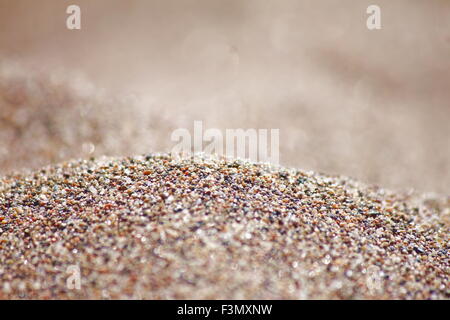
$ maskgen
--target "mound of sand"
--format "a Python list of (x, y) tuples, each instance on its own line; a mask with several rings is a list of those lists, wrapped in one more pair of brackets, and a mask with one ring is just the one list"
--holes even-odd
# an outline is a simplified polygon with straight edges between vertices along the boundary
[(45, 165), (56, 163), (74, 158), (88, 158), (92, 156), (122, 156), (144, 153), (153, 150), (161, 150), (163, 143), (171, 137), (167, 132), (180, 126), (159, 107), (146, 103), (132, 94), (117, 96), (110, 95), (100, 88), (94, 87), (92, 83), (83, 77), (74, 73), (68, 74), (62, 72), (40, 73), (24, 69), (13, 63), (0, 63), (0, 175), (16, 170), (37, 169)]
[[(450, 263), (449, 246), (448, 202), (430, 205), (414, 197), (395, 194), (342, 177), (333, 177), (314, 173), (231, 160), (200, 158), (179, 161), (166, 154), (129, 158), (106, 158), (98, 160), (68, 162), (26, 175), (10, 176), (2, 179), (0, 185), (0, 246), (0, 298), (194, 298), (260, 299), (273, 298), (389, 298), (442, 299), (450, 297), (449, 284)], [(66, 284), (74, 265), (81, 271), (81, 290), (70, 290)]]
[[(43, 166), (73, 159), (106, 156), (128, 156), (158, 151), (169, 152), (177, 144), (170, 139), (174, 130), (185, 128), (193, 132), (194, 121), (202, 120), (205, 128), (216, 128), (225, 133), (227, 129), (280, 129), (280, 160), (283, 165), (355, 177), (359, 180), (395, 189), (413, 188), (422, 192), (435, 192), (447, 194), (450, 181), (450, 149), (447, 144), (450, 128), (447, 123), (450, 108), (435, 109), (430, 107), (428, 99), (424, 108), (416, 108), (404, 101), (373, 101), (359, 92), (363, 87), (344, 94), (350, 101), (320, 85), (328, 82), (323, 79), (307, 81), (318, 84), (317, 88), (306, 87), (300, 92), (292, 92), (286, 96), (280, 87), (259, 89), (249, 96), (241, 95), (237, 89), (217, 96), (202, 88), (202, 99), (189, 99), (176, 90), (170, 90), (170, 97), (157, 95), (158, 89), (149, 87), (145, 94), (132, 94), (128, 91), (112, 91), (101, 87), (75, 72), (65, 69), (39, 72), (31, 68), (26, 68), (15, 62), (8, 60), (0, 63), (0, 176), (15, 170), (36, 170)], [(255, 81), (248, 79), (242, 82), (229, 82), (239, 88)], [(285, 85), (285, 80), (274, 81)]]

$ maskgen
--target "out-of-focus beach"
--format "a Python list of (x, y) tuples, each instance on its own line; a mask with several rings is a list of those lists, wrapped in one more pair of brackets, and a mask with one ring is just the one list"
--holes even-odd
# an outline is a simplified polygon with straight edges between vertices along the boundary
[[(67, 2), (55, 0), (0, 0), (0, 299), (449, 299), (450, 155), (450, 1), (376, 1), (381, 10), (381, 29), (370, 31), (366, 26), (368, 1), (237, 1), (162, 1), (74, 0), (81, 9), (81, 30), (66, 29)], [(202, 121), (204, 129), (279, 129), (280, 167), (204, 154), (182, 160), (170, 152), (176, 143), (170, 139), (175, 129), (193, 130), (194, 121)]]
[(33, 169), (63, 160), (102, 155), (127, 155), (171, 150), (170, 132), (181, 127), (191, 129), (195, 120), (202, 120), (207, 128), (280, 128), (280, 160), (283, 165), (333, 174), (341, 174), (394, 189), (415, 189), (426, 192), (448, 193), (450, 182), (450, 58), (450, 3), (446, 1), (376, 1), (382, 11), (382, 30), (369, 31), (366, 27), (368, 1), (281, 1), (95, 1), (77, 0), (82, 12), (82, 30), (73, 31), (65, 29), (67, 2), (44, 0), (34, 2), (19, 0), (0, 0), (0, 172), (4, 174), (17, 169)]

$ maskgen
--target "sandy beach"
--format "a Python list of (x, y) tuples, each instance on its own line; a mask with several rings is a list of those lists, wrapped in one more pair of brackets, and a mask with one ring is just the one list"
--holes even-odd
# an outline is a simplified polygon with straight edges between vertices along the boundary
[[(78, 29), (67, 28), (67, 3), (57, 0), (0, 0), (0, 299), (450, 299), (450, 2), (445, 0), (377, 0), (380, 27), (375, 30), (367, 27), (369, 0), (327, 1), (293, 0), (164, 0), (76, 0), (81, 15)], [(192, 137), (197, 123), (224, 136), (230, 130), (277, 131), (277, 165), (201, 154), (190, 160), (172, 156), (175, 144), (171, 135), (182, 130)], [(269, 151), (254, 140), (240, 149)]]
[[(417, 195), (401, 195), (346, 178), (245, 162), (207, 157), (181, 160), (163, 154), (126, 158), (111, 158), (67, 162), (27, 174), (3, 178), (0, 183), (0, 208), (1, 212), (0, 299), (43, 299), (80, 298), (87, 299), (434, 299), (449, 299), (449, 202), (421, 198)], [(68, 271), (75, 266), (81, 273), (80, 290), (70, 290), (67, 285)]]

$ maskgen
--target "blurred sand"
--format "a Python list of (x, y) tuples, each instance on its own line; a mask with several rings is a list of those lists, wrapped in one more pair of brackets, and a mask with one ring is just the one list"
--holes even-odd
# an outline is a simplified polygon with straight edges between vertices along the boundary
[(366, 9), (373, 1), (302, 1), (95, 1), (77, 0), (82, 10), (82, 31), (70, 31), (65, 28), (67, 2), (52, 0), (33, 2), (21, 0), (0, 0), (0, 172), (5, 173), (14, 169), (33, 168), (64, 159), (104, 154), (119, 155), (171, 150), (170, 132), (179, 127), (192, 128), (193, 120), (203, 120), (207, 128), (280, 128), (280, 163), (299, 168), (346, 175), (392, 188), (406, 188), (447, 193), (450, 182), (450, 91), (450, 1), (375, 1), (382, 9), (382, 31), (368, 31), (365, 25)]

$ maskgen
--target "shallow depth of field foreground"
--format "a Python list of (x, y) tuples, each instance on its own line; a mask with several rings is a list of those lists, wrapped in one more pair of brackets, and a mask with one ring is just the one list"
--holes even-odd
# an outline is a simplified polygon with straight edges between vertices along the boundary
[[(2, 178), (0, 186), (0, 209), (4, 214), (1, 219), (0, 298), (94, 298), (209, 299), (214, 298), (237, 299), (385, 298), (396, 299), (449, 299), (449, 219), (448, 202), (392, 193), (343, 177), (334, 177), (280, 167), (276, 168), (239, 161), (210, 158), (196, 158), (189, 160), (175, 160), (168, 155), (150, 155), (130, 158), (105, 158), (97, 160), (67, 162), (28, 174)], [(70, 290), (67, 285), (68, 270), (75, 265), (81, 272), (80, 290)]]

